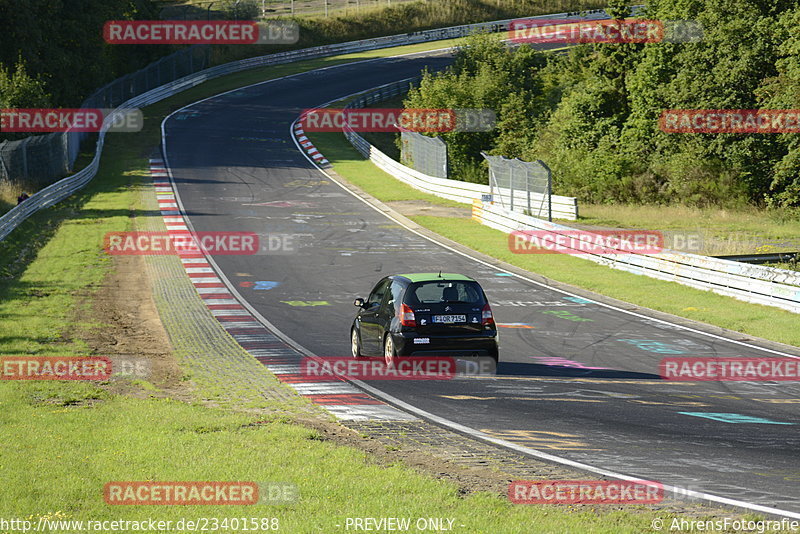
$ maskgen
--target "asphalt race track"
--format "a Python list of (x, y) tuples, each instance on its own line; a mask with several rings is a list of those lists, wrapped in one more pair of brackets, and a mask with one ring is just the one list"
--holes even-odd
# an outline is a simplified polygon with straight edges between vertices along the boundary
[(291, 250), (267, 251), (260, 255), (215, 256), (216, 263), (247, 301), (286, 335), (319, 356), (349, 356), (349, 327), (354, 316), (353, 297), (365, 297), (375, 282), (388, 273), (458, 271), (482, 282), (499, 323), (516, 327), (501, 327), (501, 362), (496, 376), (440, 381), (373, 381), (370, 385), (417, 408), (516, 444), (621, 473), (800, 514), (800, 433), (800, 387), (791, 382), (667, 382), (659, 378), (659, 362), (666, 356), (772, 357), (781, 355), (755, 346), (713, 336), (578, 298), (501, 271), (425, 239), (357, 199), (312, 165), (294, 144), (289, 128), (301, 111), (350, 94), (417, 74), (423, 66), (439, 69), (451, 60), (441, 54), (372, 61), (319, 70), (238, 90), (195, 104), (177, 113), (165, 122), (166, 154), (187, 215), (196, 231), (255, 232), (277, 244), (280, 234), (294, 234)]

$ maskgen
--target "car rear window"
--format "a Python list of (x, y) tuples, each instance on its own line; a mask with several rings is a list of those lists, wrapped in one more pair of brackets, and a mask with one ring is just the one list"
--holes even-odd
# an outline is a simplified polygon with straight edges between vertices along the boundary
[(472, 304), (483, 304), (484, 300), (483, 293), (480, 287), (476, 282), (459, 281), (433, 281), (429, 282), (422, 282), (411, 285), (408, 290), (406, 300), (409, 305), (422, 304), (428, 304), (446, 302), (460, 302)]

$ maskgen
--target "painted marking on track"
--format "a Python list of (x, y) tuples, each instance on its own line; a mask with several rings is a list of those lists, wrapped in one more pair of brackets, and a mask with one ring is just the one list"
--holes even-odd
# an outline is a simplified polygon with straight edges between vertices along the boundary
[(575, 315), (568, 311), (564, 310), (547, 310), (540, 313), (553, 315), (557, 317), (575, 322), (593, 322), (592, 319), (585, 318)]
[(584, 304), (592, 304), (593, 302), (589, 300), (583, 298), (577, 297), (563, 297), (564, 300), (567, 300), (575, 303)]
[(363, 393), (358, 394), (331, 394), (327, 395), (323, 394), (319, 395), (306, 395), (314, 404), (323, 405), (382, 405), (385, 403)]
[(539, 356), (533, 358), (543, 365), (576, 368), (581, 369), (596, 370), (609, 369), (605, 367), (600, 367), (588, 366), (581, 363), (564, 358), (558, 357), (545, 357)]
[(373, 421), (377, 420), (388, 421), (416, 421), (417, 417), (385, 404), (381, 405), (325, 405), (325, 410), (333, 414), (337, 419), (347, 421)]
[(654, 353), (663, 354), (684, 354), (687, 352), (681, 348), (674, 345), (648, 339), (626, 339), (617, 339), (621, 342), (633, 345), (642, 350)]
[(256, 290), (269, 290), (277, 287), (281, 283), (274, 281), (255, 281), (253, 289)]
[[(288, 384), (299, 393), (303, 395), (312, 395), (323, 394), (327, 395), (336, 394), (359, 394), (364, 393), (351, 384), (344, 382), (301, 382)], [(304, 379), (308, 380), (308, 376)]]
[(773, 421), (768, 419), (740, 414), (732, 413), (691, 412), (677, 412), (680, 414), (704, 418), (726, 423), (743, 423), (766, 424), (792, 425), (795, 423)]
[(498, 273), (494, 273), (495, 276), (504, 277), (511, 277), (515, 276), (511, 273), (507, 273), (499, 272)]
[(497, 323), (497, 326), (505, 328), (528, 329), (532, 329), (536, 328), (532, 325), (527, 323)]
[(800, 481), (800, 471), (782, 470), (776, 470), (774, 471), (763, 472), (758, 472), (754, 473), (755, 475), (769, 477), (779, 477), (787, 481)]
[(548, 307), (576, 306), (579, 304), (559, 301), (527, 301), (505, 300), (495, 300), (492, 302), (497, 306), (529, 307), (539, 306)]
[(677, 401), (665, 402), (649, 401), (633, 399), (629, 399), (628, 402), (645, 405), (657, 405), (677, 407), (695, 407), (697, 408), (710, 406), (710, 404), (700, 402), (696, 402), (684, 401), (683, 402)]
[(327, 306), (331, 304), (327, 301), (279, 301), (281, 302), (295, 307), (318, 306)]
[(514, 400), (537, 401), (551, 401), (574, 402), (602, 403), (606, 400), (592, 399), (566, 398), (546, 397), (524, 397), (504, 396), (500, 397), (496, 396), (481, 396), (459, 395), (439, 395), (439, 397), (454, 400)]
[(557, 450), (588, 450), (595, 451), (606, 450), (599, 448), (593, 448), (587, 443), (581, 441), (582, 436), (575, 434), (545, 431), (525, 430), (503, 430), (481, 429), (480, 431), (490, 436), (506, 440), (517, 443), (524, 443), (536, 448), (541, 448)]
[[(577, 378), (567, 377), (539, 377), (517, 376), (504, 376), (494, 375), (492, 376), (465, 376), (464, 379), (475, 380), (512, 380), (535, 381), (558, 383), (580, 383), (603, 384), (624, 384), (647, 385), (672, 386), (675, 384), (664, 381), (640, 380), (610, 379)], [(680, 386), (696, 386), (699, 384), (692, 382), (681, 382)]]

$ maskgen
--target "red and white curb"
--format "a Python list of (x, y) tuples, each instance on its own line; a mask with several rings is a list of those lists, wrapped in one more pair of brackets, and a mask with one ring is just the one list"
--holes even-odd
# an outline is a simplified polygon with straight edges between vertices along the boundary
[[(332, 414), (339, 420), (350, 421), (380, 420), (387, 421), (410, 421), (418, 418), (369, 395), (340, 378), (319, 380), (301, 373), (301, 362), (304, 356), (277, 337), (255, 318), (237, 299), (217, 275), (205, 256), (201, 253), (191, 252), (178, 252), (179, 256), (188, 277), (212, 314), (235, 340), (258, 361), (267, 367), (278, 379)], [(178, 206), (169, 176), (162, 159), (154, 158), (150, 160), (150, 169), (160, 210), (169, 235), (185, 235), (190, 232), (183, 214)]]
[(329, 161), (322, 155), (305, 134), (304, 129), (304, 125), (305, 115), (301, 115), (295, 124), (293, 131), (293, 133), (300, 147), (319, 165), (323, 167), (330, 166)]

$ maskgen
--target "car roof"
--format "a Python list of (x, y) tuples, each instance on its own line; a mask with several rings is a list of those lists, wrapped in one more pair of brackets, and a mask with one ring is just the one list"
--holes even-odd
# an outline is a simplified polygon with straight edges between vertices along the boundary
[(474, 282), (475, 280), (469, 277), (460, 274), (450, 273), (411, 273), (407, 274), (399, 274), (395, 276), (405, 278), (413, 283), (431, 281), (470, 281)]

